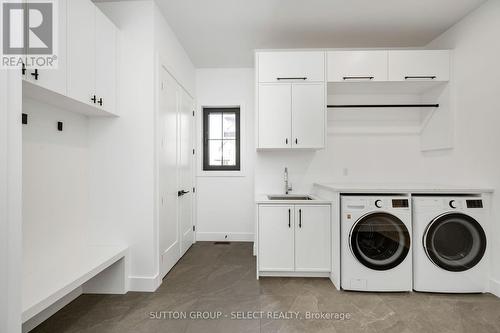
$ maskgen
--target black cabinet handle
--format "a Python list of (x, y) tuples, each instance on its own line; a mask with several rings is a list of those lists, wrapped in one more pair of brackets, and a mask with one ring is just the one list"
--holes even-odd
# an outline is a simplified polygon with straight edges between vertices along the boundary
[(35, 81), (36, 79), (37, 81), (39, 76), (38, 69), (34, 69), (36, 70), (32, 73), (30, 74), (35, 77)]
[(302, 226), (302, 211), (303, 210), (299, 209), (299, 228), (303, 227)]
[(405, 80), (412, 79), (429, 79), (433, 80), (437, 78), (437, 76), (405, 76)]
[(91, 101), (93, 101), (94, 105), (96, 103), (97, 99), (96, 95), (93, 95), (92, 99), (91, 97)]
[(181, 190), (182, 191), (178, 191), (178, 197), (184, 196), (186, 194), (190, 193), (189, 191)]
[(277, 77), (277, 79), (278, 81), (283, 80), (305, 80), (303, 81), (307, 80), (307, 77)]
[(291, 227), (291, 209), (288, 209), (288, 225), (290, 229)]
[(296, 137), (295, 142), (296, 146), (298, 143), (298, 139)]
[(97, 103), (101, 106), (103, 105), (103, 100), (101, 97)]
[(347, 76), (343, 77), (343, 80), (373, 80), (374, 78), (374, 76)]
[(285, 141), (286, 145), (288, 145), (288, 138), (286, 138)]
[(22, 62), (22, 75), (25, 75), (26, 73), (26, 66), (24, 62)]

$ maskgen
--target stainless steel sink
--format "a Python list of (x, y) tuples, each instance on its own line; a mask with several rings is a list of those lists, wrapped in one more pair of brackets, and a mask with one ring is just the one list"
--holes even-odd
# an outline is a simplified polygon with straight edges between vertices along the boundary
[(311, 197), (306, 195), (268, 195), (268, 199), (271, 200), (283, 200), (281, 201), (288, 200), (302, 200), (306, 201), (311, 200), (315, 200)]

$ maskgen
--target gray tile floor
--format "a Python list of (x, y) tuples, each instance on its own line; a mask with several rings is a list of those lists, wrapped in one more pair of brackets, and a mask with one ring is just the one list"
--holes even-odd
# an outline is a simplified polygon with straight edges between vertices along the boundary
[[(500, 332), (500, 299), (488, 294), (482, 295), (453, 295), (410, 293), (361, 293), (337, 291), (328, 279), (283, 278), (262, 278), (259, 282), (255, 278), (255, 260), (252, 254), (252, 245), (248, 243), (233, 243), (229, 245), (217, 245), (199, 242), (193, 246), (167, 276), (159, 290), (154, 293), (131, 293), (121, 296), (82, 295), (33, 331), (53, 333), (64, 332), (117, 332), (121, 333), (172, 332), (369, 332), (475, 332)], [(217, 316), (217, 311), (225, 314), (217, 320), (203, 319), (196, 320), (192, 319), (180, 320), (166, 317), (184, 313), (188, 316), (199, 314)], [(267, 317), (269, 312), (279, 316), (281, 312), (298, 312), (302, 319), (278, 319)], [(309, 313), (333, 314), (344, 318), (312, 320), (303, 319)], [(250, 312), (256, 312), (253, 318), (234, 320), (230, 316)], [(160, 318), (150, 319), (151, 312)]]

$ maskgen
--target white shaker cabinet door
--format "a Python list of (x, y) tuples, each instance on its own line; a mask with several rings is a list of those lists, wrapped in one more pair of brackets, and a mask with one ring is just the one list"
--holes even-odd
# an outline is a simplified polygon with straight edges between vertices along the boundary
[(323, 83), (313, 84), (292, 84), (292, 148), (298, 148), (319, 149), (325, 147), (325, 128), (326, 116), (325, 93), (325, 87)]
[(399, 50), (397, 51), (389, 51), (389, 81), (449, 81), (450, 75), (450, 51), (446, 50)]
[(291, 117), (292, 89), (290, 84), (259, 84), (258, 117), (258, 148), (291, 148)]
[(258, 253), (259, 271), (294, 271), (294, 206), (282, 205), (284, 206), (260, 206), (258, 220), (259, 226)]
[(116, 106), (117, 66), (117, 30), (113, 23), (102, 13), (100, 9), (96, 7), (96, 34), (95, 38), (96, 44), (96, 94), (98, 107), (103, 109), (111, 113), (116, 114)]
[(372, 81), (387, 81), (388, 75), (388, 51), (333, 51), (328, 53), (327, 57), (328, 69), (328, 82), (349, 82)]
[(81, 102), (97, 106), (96, 100), (93, 98), (96, 94), (95, 87), (96, 79), (95, 52), (96, 44), (95, 40), (96, 36), (95, 23), (96, 17), (96, 12), (95, 5), (89, 0), (70, 0), (68, 3), (68, 66), (68, 96)]
[(304, 205), (302, 206), (295, 206), (295, 270), (298, 272), (327, 272), (331, 271), (331, 255), (330, 206), (318, 206)]

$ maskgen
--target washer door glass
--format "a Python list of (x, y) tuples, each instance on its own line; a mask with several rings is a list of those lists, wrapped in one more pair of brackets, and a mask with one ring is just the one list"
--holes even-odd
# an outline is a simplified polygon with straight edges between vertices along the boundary
[(387, 270), (394, 268), (404, 261), (409, 252), (410, 246), (410, 235), (407, 228), (402, 221), (395, 216), (387, 213), (374, 213), (362, 217), (354, 226), (351, 232), (350, 239), (351, 250), (360, 263), (369, 268), (380, 271)]
[(486, 236), (484, 231), (480, 224), (474, 219), (467, 215), (459, 213), (451, 213), (440, 216), (430, 223), (424, 235), (424, 247), (428, 257), (436, 265), (448, 271), (457, 272), (461, 272), (471, 269), (479, 263), (483, 257), (486, 250)]

